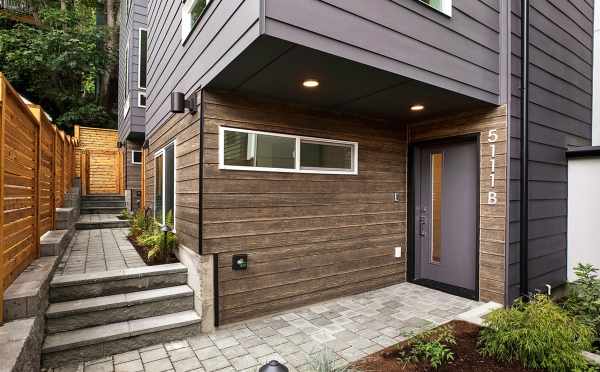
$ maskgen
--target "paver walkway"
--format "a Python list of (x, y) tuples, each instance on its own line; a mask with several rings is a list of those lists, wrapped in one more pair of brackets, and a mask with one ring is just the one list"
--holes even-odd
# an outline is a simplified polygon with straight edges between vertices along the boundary
[(206, 372), (257, 371), (259, 366), (273, 359), (283, 362), (293, 371), (310, 371), (307, 364), (311, 356), (327, 347), (341, 364), (351, 362), (403, 340), (413, 334), (450, 320), (480, 304), (479, 303), (408, 283), (404, 283), (382, 289), (329, 301), (281, 313), (263, 318), (221, 327), (214, 333), (162, 344), (157, 340), (157, 345), (103, 359), (55, 369), (51, 372), (114, 372), (201, 371)]
[(106, 271), (118, 270), (135, 267), (145, 266), (144, 261), (140, 257), (135, 249), (127, 239), (128, 228), (117, 228), (115, 229), (81, 230), (76, 232), (74, 237), (66, 251), (58, 267), (55, 275), (64, 275)]

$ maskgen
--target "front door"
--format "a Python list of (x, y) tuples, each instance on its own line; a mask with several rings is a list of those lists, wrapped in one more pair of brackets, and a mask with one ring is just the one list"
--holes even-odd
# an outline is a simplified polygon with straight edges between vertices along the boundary
[(432, 143), (415, 146), (414, 167), (414, 197), (415, 203), (414, 230), (414, 281), (437, 288), (466, 297), (476, 298), (477, 286), (478, 244), (479, 165), (478, 141), (476, 138), (449, 141), (445, 143)]

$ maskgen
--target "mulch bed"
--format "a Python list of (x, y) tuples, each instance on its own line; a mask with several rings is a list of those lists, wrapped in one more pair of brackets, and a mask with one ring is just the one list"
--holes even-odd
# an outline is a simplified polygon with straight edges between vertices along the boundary
[(161, 265), (166, 264), (175, 263), (180, 262), (174, 254), (171, 254), (167, 261), (168, 262), (156, 262), (158, 261), (148, 259), (148, 254), (149, 248), (148, 248), (137, 243), (137, 241), (133, 237), (129, 236), (127, 238), (136, 250), (144, 262), (149, 266)]
[(470, 323), (462, 321), (453, 321), (449, 323), (454, 329), (457, 343), (450, 348), (454, 354), (454, 360), (444, 366), (434, 369), (427, 363), (423, 362), (406, 364), (398, 360), (400, 351), (409, 349), (408, 340), (385, 349), (362, 359), (353, 364), (356, 370), (367, 372), (401, 372), (442, 371), (453, 372), (466, 371), (491, 372), (514, 371), (518, 372), (531, 371), (540, 372), (540, 370), (528, 369), (521, 367), (517, 362), (510, 365), (504, 365), (492, 359), (481, 356), (477, 349), (477, 343), (481, 327)]

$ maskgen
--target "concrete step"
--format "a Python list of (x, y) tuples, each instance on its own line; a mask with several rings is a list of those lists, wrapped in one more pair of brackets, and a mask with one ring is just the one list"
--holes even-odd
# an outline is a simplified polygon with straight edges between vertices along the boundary
[(189, 337), (200, 333), (200, 326), (201, 318), (194, 310), (141, 319), (114, 323), (106, 325), (59, 333), (47, 336), (42, 347), (42, 365), (46, 368), (56, 367), (75, 362), (96, 359), (141, 348), (158, 343)]
[(110, 221), (86, 222), (79, 221), (75, 225), (76, 230), (89, 230), (102, 229), (121, 228), (125, 228), (129, 227), (129, 221), (125, 220), (119, 220), (115, 219)]
[(119, 214), (123, 211), (124, 207), (81, 207), (80, 210), (80, 214)]
[(119, 322), (163, 315), (190, 310), (194, 309), (193, 291), (188, 285), (148, 290), (122, 294), (63, 302), (50, 305), (46, 313), (47, 320), (46, 325), (46, 332), (51, 334)]
[(123, 201), (83, 201), (80, 205), (81, 208), (89, 208), (108, 207), (112, 207), (116, 208), (119, 207), (123, 209), (124, 207), (125, 209), (125, 202)]
[(94, 195), (90, 195), (82, 196), (81, 199), (84, 200), (124, 200), (126, 196), (115, 194), (92, 194)]
[(187, 284), (187, 268), (179, 263), (161, 265), (102, 272), (55, 276), (50, 285), (50, 303), (56, 303), (105, 296), (121, 294), (154, 289), (178, 286)]

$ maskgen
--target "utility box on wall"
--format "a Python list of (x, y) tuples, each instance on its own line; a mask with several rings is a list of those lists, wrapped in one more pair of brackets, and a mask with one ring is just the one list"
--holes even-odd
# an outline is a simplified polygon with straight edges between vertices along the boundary
[(600, 269), (600, 146), (579, 147), (567, 152), (568, 164), (568, 258), (568, 280), (573, 282), (576, 278), (573, 268), (579, 263), (591, 264)]

